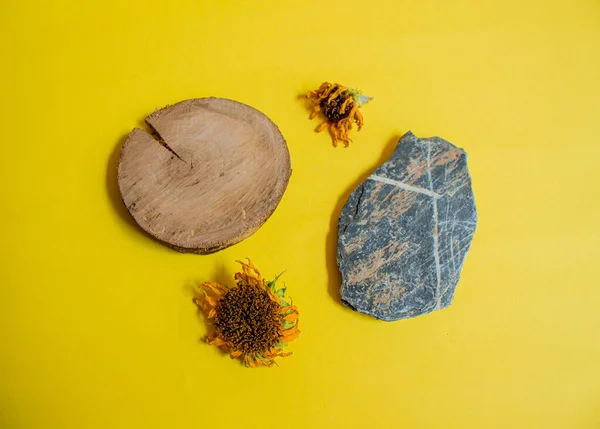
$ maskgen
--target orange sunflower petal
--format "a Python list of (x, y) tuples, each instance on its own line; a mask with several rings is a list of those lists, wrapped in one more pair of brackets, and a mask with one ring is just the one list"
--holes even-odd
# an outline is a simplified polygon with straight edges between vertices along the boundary
[(297, 329), (297, 323), (295, 326), (287, 330), (285, 330), (281, 333), (281, 337), (279, 341), (283, 343), (288, 343), (289, 341), (290, 343), (289, 338), (295, 335), (300, 333), (300, 329)]
[(340, 85), (339, 85), (337, 90), (330, 95), (329, 94), (327, 104), (329, 104), (342, 93), (342, 92), (346, 90), (346, 88)]
[(281, 342), (285, 342), (287, 343), (292, 341), (299, 337), (300, 331), (296, 331), (296, 332), (289, 334), (287, 334), (280, 339)]
[(209, 308), (213, 308), (217, 306), (218, 302), (218, 300), (210, 296), (203, 290), (198, 290), (197, 292), (198, 294), (202, 294), (203, 298), (203, 301), (209, 305)]
[(217, 296), (221, 297), (225, 295), (227, 292), (226, 288), (225, 288), (220, 284), (216, 282), (206, 282), (201, 285), (201, 286), (209, 289), (214, 292)]
[(318, 92), (322, 93), (321, 94), (320, 98), (323, 99), (328, 98), (332, 90), (334, 89), (335, 85), (333, 85), (327, 82), (324, 82), (320, 87), (318, 91)]
[(258, 365), (254, 359), (254, 357), (250, 355), (246, 354), (248, 355), (245, 355), (245, 362), (252, 368), (257, 368), (258, 366)]
[(227, 344), (227, 343), (223, 338), (219, 337), (216, 337), (212, 338), (208, 338), (207, 341), (208, 344), (213, 345), (219, 347)]
[(280, 349), (273, 349), (264, 356), (270, 359), (274, 359), (276, 357), (286, 357), (292, 355), (292, 352), (285, 352)]
[(272, 360), (265, 360), (267, 359), (261, 361), (261, 363), (265, 366), (270, 368), (271, 367), (276, 363)]
[(193, 301), (205, 312), (211, 311), (210, 310), (210, 308), (209, 308), (204, 300), (197, 298)]
[(326, 121), (322, 123), (314, 130), (318, 133), (321, 132), (327, 128), (330, 122)]
[(283, 318), (284, 321), (297, 321), (299, 316), (297, 312), (293, 312)]
[(352, 97), (348, 97), (342, 104), (339, 110), (340, 112), (344, 112), (348, 106), (348, 104), (355, 103), (354, 99)]
[(358, 110), (356, 110), (355, 114), (357, 123), (358, 125), (358, 130), (360, 131), (363, 125), (363, 118), (362, 113)]
[(355, 115), (358, 110), (358, 105), (355, 103), (354, 103), (349, 115), (345, 118), (343, 119), (348, 119), (348, 129), (351, 129), (353, 119), (354, 120)]
[[(298, 331), (299, 333), (299, 327), (298, 329), (299, 324), (297, 321), (293, 326), (289, 328), (284, 330), (281, 333), (283, 337), (288, 336)], [(288, 341), (280, 340), (283, 342), (287, 342)]]

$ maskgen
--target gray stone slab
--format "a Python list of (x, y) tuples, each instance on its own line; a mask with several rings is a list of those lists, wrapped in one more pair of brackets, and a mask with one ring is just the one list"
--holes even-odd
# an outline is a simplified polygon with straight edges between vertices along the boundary
[(438, 137), (421, 139), (409, 132), (401, 138), (391, 159), (380, 167), (351, 194), (340, 215), (338, 226), (338, 265), (342, 274), (341, 297), (344, 304), (357, 311), (387, 321), (414, 317), (447, 307), (451, 304), (467, 252), (469, 251), (477, 223), (477, 215), (467, 162), (467, 155), (463, 150)]

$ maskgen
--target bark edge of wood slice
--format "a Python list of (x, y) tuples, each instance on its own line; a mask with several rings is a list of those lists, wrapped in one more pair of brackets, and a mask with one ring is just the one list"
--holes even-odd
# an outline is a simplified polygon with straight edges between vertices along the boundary
[(232, 100), (212, 97), (186, 100), (157, 110), (144, 120), (152, 130), (152, 134), (135, 127), (123, 144), (118, 167), (118, 184), (123, 202), (138, 225), (153, 238), (181, 252), (204, 254), (216, 252), (239, 242), (253, 234), (271, 215), (279, 203), (287, 187), (291, 174), (290, 156), (286, 142), (278, 127), (263, 113), (249, 106)]

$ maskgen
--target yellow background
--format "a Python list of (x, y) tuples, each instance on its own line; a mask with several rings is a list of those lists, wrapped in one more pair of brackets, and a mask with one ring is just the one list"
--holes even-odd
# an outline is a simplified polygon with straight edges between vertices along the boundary
[[(465, 0), (461, 1), (161, 1), (3, 1), (0, 7), (2, 163), (1, 167), (0, 428), (81, 428), (600, 428), (600, 297), (598, 212), (600, 208), (600, 3), (596, 1)], [(250, 104), (267, 114), (282, 129), (292, 156), (293, 176), (278, 210), (256, 234), (240, 244), (210, 256), (181, 255), (148, 239), (136, 228), (119, 201), (115, 172), (118, 150), (127, 133), (154, 109), (183, 99), (217, 95)], [(480, 223), (451, 308), (411, 320), (385, 323), (352, 312), (338, 303), (335, 257), (337, 215), (353, 187), (391, 154), (398, 137), (409, 129), (421, 137), (439, 135), (468, 151)], [(302, 335), (291, 347), (295, 354), (273, 369), (248, 370), (200, 341), (207, 330), (191, 299), (193, 285), (205, 280), (229, 278), (237, 268), (233, 260), (249, 256), (269, 276), (287, 268), (284, 278), (301, 312)], [(316, 133), (300, 95), (325, 80), (357, 86), (377, 100), (363, 108), (365, 126), (349, 149), (333, 148), (327, 135)]]

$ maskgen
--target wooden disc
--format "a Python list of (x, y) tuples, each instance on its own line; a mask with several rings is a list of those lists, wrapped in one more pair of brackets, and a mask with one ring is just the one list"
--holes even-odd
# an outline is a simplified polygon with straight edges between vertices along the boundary
[(266, 115), (251, 107), (231, 100), (216, 98), (203, 98), (183, 101), (156, 111), (146, 118), (146, 123), (154, 130), (153, 135), (137, 128), (131, 132), (122, 148), (118, 171), (118, 182), (123, 202), (139, 226), (156, 239), (180, 251), (204, 254), (215, 252), (243, 240), (255, 232), (275, 210), (287, 186), (291, 173), (290, 157), (285, 140), (276, 125)]

